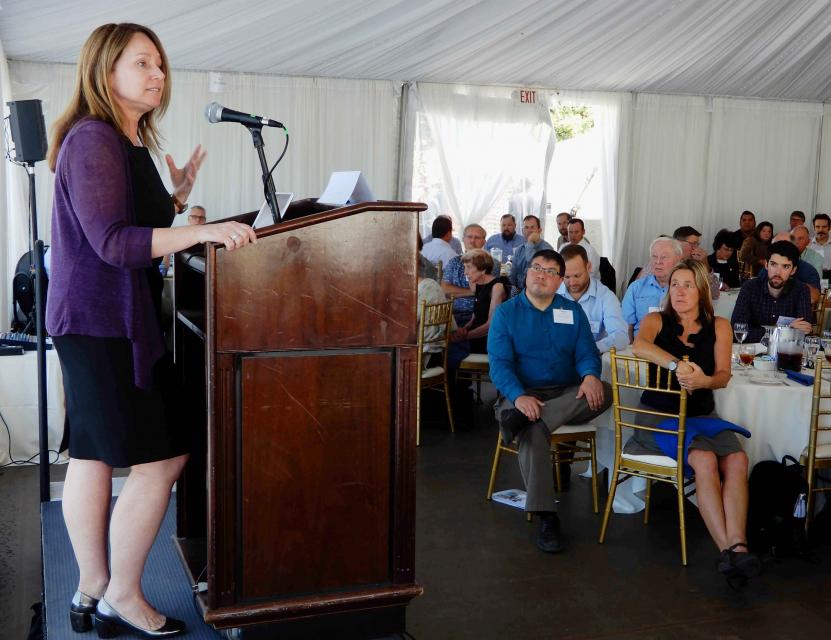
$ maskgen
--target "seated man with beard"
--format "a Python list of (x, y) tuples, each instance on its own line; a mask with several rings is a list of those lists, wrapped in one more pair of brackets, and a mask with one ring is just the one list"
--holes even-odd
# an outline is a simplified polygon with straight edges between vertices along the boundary
[(731, 318), (731, 323), (747, 323), (749, 330), (745, 341), (750, 343), (758, 342), (765, 333), (764, 325), (786, 324), (807, 333), (811, 331), (813, 312), (808, 287), (796, 278), (799, 251), (793, 243), (784, 240), (775, 242), (771, 246), (766, 272), (745, 282), (741, 287)]
[(502, 261), (507, 262), (508, 258), (513, 256), (515, 249), (524, 244), (525, 238), (520, 234), (516, 233), (516, 220), (513, 214), (509, 213), (502, 216), (500, 220), (501, 233), (490, 236), (484, 246), (485, 250), (489, 252), (494, 248), (502, 249)]

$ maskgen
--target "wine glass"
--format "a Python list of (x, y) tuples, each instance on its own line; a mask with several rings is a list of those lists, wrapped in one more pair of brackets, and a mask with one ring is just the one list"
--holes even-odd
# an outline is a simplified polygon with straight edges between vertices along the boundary
[(737, 322), (733, 324), (734, 333), (736, 341), (740, 344), (743, 344), (747, 336), (748, 332), (748, 324), (743, 322)]
[(825, 359), (828, 364), (831, 365), (831, 330), (823, 331), (821, 341)]
[(755, 357), (755, 346), (751, 344), (741, 344), (739, 351), (739, 359), (744, 371), (745, 375), (749, 375), (748, 370), (752, 364)]

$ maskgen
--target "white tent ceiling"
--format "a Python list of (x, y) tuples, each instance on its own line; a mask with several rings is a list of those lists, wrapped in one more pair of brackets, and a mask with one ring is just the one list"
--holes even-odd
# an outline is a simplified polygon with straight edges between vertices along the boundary
[(235, 71), (291, 75), (537, 86), (558, 88), (744, 96), (821, 101), (831, 98), (831, 4), (826, 0), (276, 0), (92, 0), (78, 3), (65, 0), (3, 0), (0, 12), (0, 40), (9, 59), (72, 63), (91, 28), (107, 21), (136, 21), (153, 27), (163, 40), (174, 68)]

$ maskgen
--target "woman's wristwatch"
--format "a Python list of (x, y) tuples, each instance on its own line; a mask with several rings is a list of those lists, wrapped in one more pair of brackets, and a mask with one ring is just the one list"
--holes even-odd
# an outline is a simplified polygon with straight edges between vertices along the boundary
[(187, 210), (188, 206), (187, 202), (182, 202), (175, 194), (171, 194), (171, 196), (176, 214), (180, 214)]
[(668, 363), (666, 367), (670, 372), (674, 372), (677, 370), (678, 366), (678, 360), (673, 360)]

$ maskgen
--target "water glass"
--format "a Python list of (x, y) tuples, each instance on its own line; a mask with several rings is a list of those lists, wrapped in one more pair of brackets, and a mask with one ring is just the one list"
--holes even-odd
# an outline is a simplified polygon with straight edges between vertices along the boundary
[(733, 324), (734, 333), (736, 341), (742, 345), (747, 336), (748, 330), (748, 323), (738, 322)]
[(491, 255), (494, 260), (501, 263), (503, 256), (503, 250), (497, 247), (493, 247), (489, 250)]

